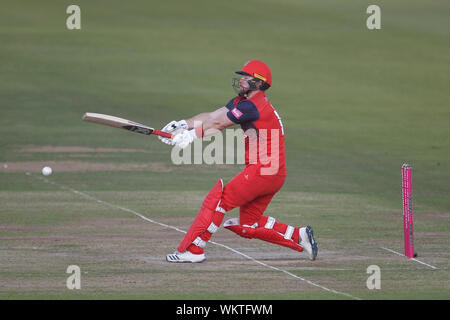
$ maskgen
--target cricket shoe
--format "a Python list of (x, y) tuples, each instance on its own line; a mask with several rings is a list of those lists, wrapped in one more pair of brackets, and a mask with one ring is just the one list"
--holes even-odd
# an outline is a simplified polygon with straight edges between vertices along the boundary
[(301, 228), (300, 227), (299, 234), (299, 245), (302, 246), (308, 255), (310, 260), (315, 260), (317, 256), (318, 252), (318, 247), (316, 242), (314, 238), (314, 234), (312, 228), (309, 226)]
[(181, 252), (182, 253), (176, 251), (174, 254), (170, 254), (166, 256), (166, 261), (174, 263), (200, 263), (206, 260), (206, 258), (204, 254), (194, 254), (186, 250), (187, 251)]

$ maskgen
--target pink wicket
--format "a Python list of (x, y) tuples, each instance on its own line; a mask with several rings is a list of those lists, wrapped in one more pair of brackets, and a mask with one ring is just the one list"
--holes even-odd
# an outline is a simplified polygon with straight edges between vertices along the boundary
[(414, 258), (414, 249), (413, 226), (413, 217), (412, 194), (412, 182), (411, 167), (407, 164), (403, 164), (402, 169), (402, 187), (403, 209), (404, 233), (405, 255), (410, 258)]

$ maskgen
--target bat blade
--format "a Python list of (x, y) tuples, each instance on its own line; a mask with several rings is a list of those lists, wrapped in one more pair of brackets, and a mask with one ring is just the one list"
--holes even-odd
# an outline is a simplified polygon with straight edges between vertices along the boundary
[(129, 120), (109, 115), (102, 114), (96, 113), (85, 113), (82, 118), (82, 120), (89, 122), (100, 124), (123, 129), (134, 132), (147, 135), (156, 134), (154, 135), (162, 136), (168, 138), (172, 138), (172, 134), (161, 131), (139, 123)]

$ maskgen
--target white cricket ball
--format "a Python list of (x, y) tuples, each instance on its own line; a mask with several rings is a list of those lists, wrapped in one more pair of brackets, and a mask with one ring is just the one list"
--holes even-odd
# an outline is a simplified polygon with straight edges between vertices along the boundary
[(51, 167), (46, 166), (46, 168), (45, 166), (42, 170), (42, 174), (45, 176), (47, 176), (51, 174), (52, 172), (52, 171)]

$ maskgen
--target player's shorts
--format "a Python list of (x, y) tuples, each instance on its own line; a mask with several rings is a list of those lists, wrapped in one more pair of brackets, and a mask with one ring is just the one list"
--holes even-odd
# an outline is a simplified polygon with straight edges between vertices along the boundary
[(246, 168), (225, 185), (220, 204), (221, 207), (228, 211), (232, 210), (233, 208), (240, 207), (240, 221), (241, 225), (252, 225), (260, 219), (273, 197), (281, 188), (286, 178), (286, 175), (260, 175), (260, 165), (256, 164), (246, 166)]

